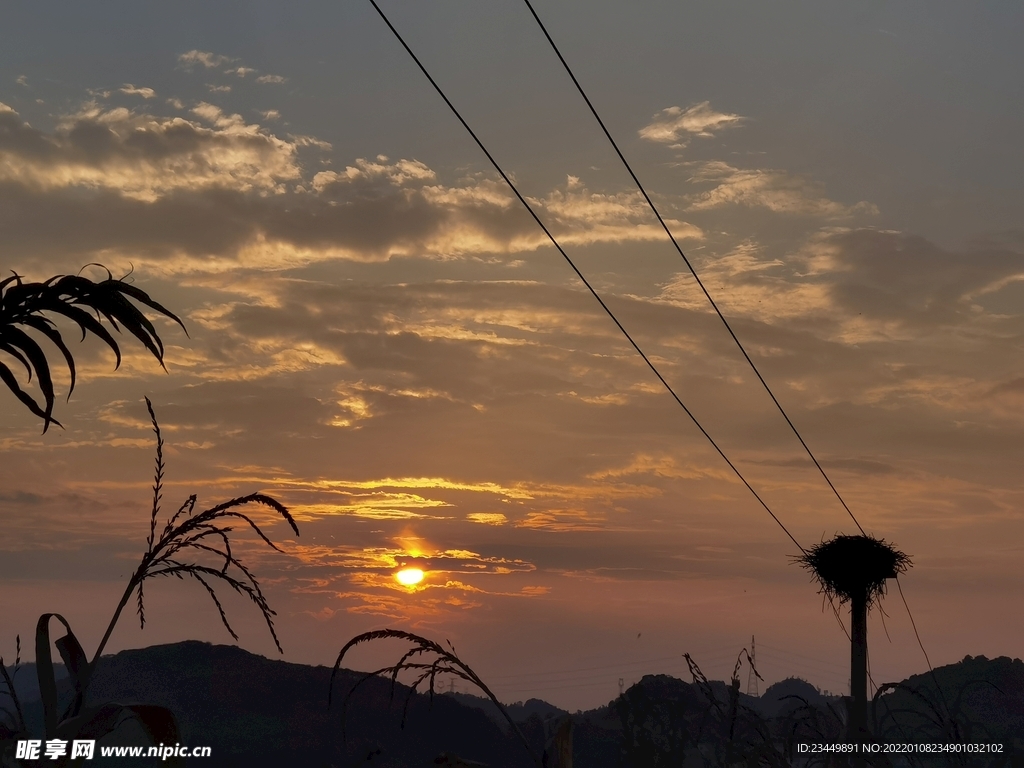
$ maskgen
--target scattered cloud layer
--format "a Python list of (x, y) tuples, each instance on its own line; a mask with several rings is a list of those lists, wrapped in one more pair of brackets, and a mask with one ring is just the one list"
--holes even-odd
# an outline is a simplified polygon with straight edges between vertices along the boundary
[[(101, 541), (105, 558), (120, 567), (131, 536), (144, 541), (152, 443), (140, 392), (152, 394), (168, 438), (169, 493), (201, 491), (217, 501), (259, 489), (285, 501), (301, 524), (302, 536), (278, 553), (253, 554), (294, 615), (306, 611), (315, 622), (449, 623), (529, 603), (553, 611), (583, 610), (572, 590), (661, 589), (669, 607), (684, 584), (782, 583), (786, 542), (566, 268), (508, 190), (491, 175), (402, 156), (348, 156), (319, 137), (288, 133), (290, 115), (263, 101), (235, 114), (208, 97), (189, 101), (125, 82), (42, 128), (0, 104), (0, 191), (7, 256), (34, 280), (96, 260), (120, 269), (186, 319), (190, 337), (164, 326), (168, 371), (129, 351), (120, 371), (100, 348), (78, 346), (80, 384), (66, 409), (68, 430), (40, 436), (35, 422), (13, 415), (0, 434), (4, 471), (5, 552), (49, 552), (41, 528), (71, 532), (49, 564)], [(963, 543), (980, 530), (1017, 529), (1023, 492), (1005, 479), (1022, 448), (1024, 377), (1015, 349), (1024, 334), (1024, 247), (1012, 236), (955, 248), (873, 225), (879, 211), (869, 202), (838, 201), (817, 182), (777, 168), (747, 168), (731, 157), (677, 166), (681, 187), (661, 205), (667, 221), (767, 380), (867, 525), (924, 551), (950, 530)], [(804, 543), (847, 523), (673, 252), (640, 196), (573, 175), (529, 200), (687, 404)], [(283, 80), (224, 55), (194, 50), (181, 55), (178, 76), (238, 98)], [(663, 110), (640, 133), (644, 140), (677, 148), (742, 125), (745, 118), (700, 104)], [(402, 586), (394, 577), (401, 567), (421, 567), (428, 576), (420, 586)]]
[[(63, 119), (51, 134), (32, 127), (7, 106), (0, 113), (0, 193), (11, 209), (28, 211), (9, 235), (12, 251), (35, 254), (58, 251), (53, 232), (39, 225), (39, 213), (74, 223), (80, 235), (67, 253), (69, 259), (145, 263), (161, 272), (223, 271), (239, 267), (282, 269), (327, 260), (385, 261), (397, 256), (449, 259), (484, 253), (508, 254), (534, 251), (549, 242), (500, 182), (485, 176), (470, 176), (445, 184), (430, 167), (415, 159), (358, 159), (341, 170), (312, 170), (333, 148), (310, 136), (282, 135), (206, 101), (192, 105), (186, 114), (167, 117), (123, 107), (104, 107), (92, 101)], [(531, 202), (561, 242), (566, 246), (653, 241), (663, 236), (636, 194), (590, 192), (579, 179), (571, 176), (565, 186)], [(702, 229), (672, 217), (668, 222), (680, 239), (700, 240)]]
[(189, 67), (199, 65), (207, 69), (211, 69), (218, 68), (230, 63), (235, 60), (226, 56), (218, 55), (211, 52), (205, 52), (194, 49), (179, 55), (178, 60), (182, 66)]
[[(192, 70), (197, 67), (201, 67), (206, 70), (218, 70), (225, 74), (245, 78), (258, 73), (258, 69), (240, 65), (228, 68), (229, 65), (236, 64), (239, 59), (204, 51), (192, 50), (178, 56), (179, 66), (187, 70)], [(287, 82), (287, 78), (273, 74), (264, 74), (256, 77), (255, 82), (263, 84), (278, 84)], [(229, 91), (231, 87), (222, 85), (210, 87)]]

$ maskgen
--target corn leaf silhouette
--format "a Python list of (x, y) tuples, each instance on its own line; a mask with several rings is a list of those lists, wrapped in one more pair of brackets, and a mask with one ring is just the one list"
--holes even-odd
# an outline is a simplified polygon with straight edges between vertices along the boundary
[[(85, 707), (85, 697), (94, 665), (90, 664), (82, 647), (66, 619), (59, 614), (48, 613), (40, 616), (36, 631), (36, 663), (46, 739), (60, 739), (69, 744), (76, 740), (97, 740), (115, 731), (127, 720), (135, 720), (153, 744), (174, 744), (181, 740), (176, 718), (169, 709), (155, 705), (108, 703)], [(66, 634), (54, 641), (71, 679), (73, 698), (62, 711), (59, 706), (51, 649), (51, 638), (49, 630), (51, 619), (59, 621), (66, 630)], [(82, 761), (66, 753), (51, 764), (57, 766), (77, 765)], [(6, 734), (6, 741), (32, 736), (26, 731), (22, 720), (19, 731)], [(169, 765), (184, 766), (184, 758), (170, 755), (166, 760)], [(13, 699), (13, 685), (8, 684)]]
[(15, 691), (14, 680), (21, 668), (21, 642), (20, 635), (16, 635), (16, 655), (13, 674), (8, 672), (3, 657), (0, 655), (0, 674), (6, 690), (0, 689), (0, 694), (10, 700), (13, 710), (0, 704), (0, 744), (20, 733), (25, 732), (26, 728), (23, 709)]
[(36, 416), (42, 419), (45, 433), (51, 423), (63, 426), (52, 416), (55, 396), (49, 363), (42, 347), (25, 329), (36, 331), (52, 343), (62, 355), (70, 373), (69, 400), (76, 382), (76, 370), (74, 358), (56, 325), (47, 314), (64, 317), (77, 325), (84, 339), (90, 332), (101, 340), (114, 352), (117, 369), (121, 362), (121, 351), (115, 338), (101, 322), (105, 319), (115, 331), (125, 330), (141, 342), (164, 368), (164, 347), (154, 325), (132, 301), (141, 304), (174, 320), (188, 334), (181, 319), (140, 289), (122, 279), (114, 279), (107, 269), (107, 280), (94, 281), (80, 275), (57, 275), (43, 282), (26, 282), (16, 273), (0, 281), (0, 349), (24, 367), (29, 381), (35, 378), (43, 399), (42, 405), (23, 390), (10, 367), (0, 361), (0, 378), (10, 391)]

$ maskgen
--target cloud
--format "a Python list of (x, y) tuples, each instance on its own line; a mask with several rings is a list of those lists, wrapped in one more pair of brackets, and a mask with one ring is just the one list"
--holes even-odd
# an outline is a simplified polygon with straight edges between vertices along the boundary
[(689, 210), (700, 211), (735, 205), (750, 207), (762, 207), (779, 214), (815, 216), (826, 218), (846, 218), (857, 215), (878, 215), (877, 206), (864, 201), (848, 206), (831, 200), (824, 196), (819, 184), (775, 170), (741, 170), (721, 161), (712, 161), (699, 164), (689, 181), (699, 184), (709, 183), (715, 185), (711, 190), (692, 196)]
[(839, 232), (823, 237), (808, 248), (807, 259), (818, 269), (829, 270), (830, 294), (835, 304), (847, 312), (869, 317), (877, 323), (886, 322), (915, 333), (953, 325), (971, 326), (978, 332), (997, 333), (1004, 321), (983, 306), (996, 301), (999, 293), (1024, 280), (1024, 253), (1006, 248), (983, 248), (960, 251), (945, 250), (921, 237), (867, 229)]
[[(378, 520), (423, 518), (429, 516), (416, 510), (423, 510), (450, 507), (450, 503), (437, 499), (429, 499), (417, 494), (376, 491), (371, 493), (349, 493), (343, 492), (332, 494), (342, 498), (330, 503), (294, 504), (292, 510), (297, 519), (309, 519), (325, 515), (352, 515), (359, 517)], [(322, 496), (324, 492), (318, 489), (316, 493)]]
[(517, 527), (563, 533), (601, 530), (606, 527), (604, 515), (583, 509), (570, 509), (568, 510), (546, 510), (527, 513), (525, 518), (517, 523)]
[[(857, 475), (876, 476), (894, 475), (900, 471), (897, 467), (890, 463), (872, 458), (847, 458), (823, 457), (823, 462), (828, 468), (829, 472), (841, 471)], [(808, 459), (802, 457), (788, 460), (770, 459), (756, 460), (759, 464), (770, 466), (789, 468), (801, 468), (806, 466)]]
[(228, 93), (232, 91), (231, 86), (227, 85), (207, 84), (207, 89), (212, 93)]
[(225, 71), (229, 74), (234, 74), (241, 78), (245, 78), (247, 75), (254, 74), (258, 71), (253, 68), (240, 66), (234, 69)]
[(387, 156), (380, 155), (375, 161), (357, 159), (355, 166), (347, 166), (343, 172), (327, 171), (318, 172), (312, 179), (312, 188), (319, 193), (330, 192), (357, 181), (368, 182), (383, 180), (399, 187), (410, 182), (432, 180), (436, 179), (436, 174), (424, 164), (415, 160), (401, 160), (389, 165)]
[[(362, 160), (340, 172), (321, 172), (314, 177), (314, 189), (326, 197), (384, 181), (396, 187), (416, 188), (416, 193), (403, 195), (406, 204), (416, 202), (444, 223), (420, 242), (421, 250), (443, 257), (485, 252), (510, 253), (533, 250), (550, 242), (525, 214), (502, 182), (489, 179), (473, 180), (458, 186), (425, 183), (436, 179), (435, 172), (416, 161), (387, 162), (387, 157), (374, 162)], [(608, 194), (592, 193), (577, 182), (570, 181), (566, 188), (554, 190), (542, 198), (531, 198), (530, 203), (563, 245), (584, 245), (593, 243), (656, 240), (664, 237), (662, 229), (650, 220), (648, 211), (639, 195), (631, 193)], [(699, 239), (704, 236), (700, 229), (685, 222), (669, 218), (668, 223), (681, 239)]]
[(500, 513), (470, 513), (465, 516), (471, 522), (488, 525), (504, 525), (508, 520), (504, 514)]
[[(68, 260), (100, 260), (110, 264), (145, 263), (171, 272), (220, 271), (237, 267), (286, 268), (335, 259), (375, 262), (400, 257), (448, 259), (535, 251), (549, 242), (498, 179), (477, 175), (446, 183), (430, 168), (416, 159), (358, 159), (340, 170), (306, 172), (299, 154), (308, 151), (330, 152), (331, 146), (315, 137), (278, 134), (204, 101), (194, 106), (188, 116), (164, 117), (124, 108), (105, 108), (91, 102), (63, 119), (52, 133), (29, 126), (10, 107), (0, 114), (0, 192), (9, 210), (23, 210), (27, 216), (8, 235), (8, 247), (39, 255), (64, 249)], [(592, 193), (576, 178), (531, 202), (564, 246), (651, 241), (665, 237), (636, 193)], [(43, 215), (74, 223), (78, 237), (59, 246), (53, 228), (29, 225)], [(701, 239), (704, 233), (694, 225), (669, 217), (668, 222), (679, 238)]]
[(0, 111), (0, 183), (16, 183), (37, 191), (77, 187), (96, 190), (109, 190), (121, 196), (151, 202), (176, 190), (193, 192), (211, 187), (272, 192), (281, 189), (282, 182), (299, 179), (301, 175), (297, 160), (298, 145), (265, 132), (258, 125), (248, 124), (238, 115), (227, 115), (211, 104), (201, 103), (192, 112), (211, 126), (180, 118), (164, 118), (121, 108), (105, 109), (91, 102), (77, 113), (65, 117), (53, 134), (47, 134), (24, 123), (13, 110)]
[(200, 51), (195, 49), (179, 55), (178, 59), (179, 63), (188, 68), (196, 65), (200, 65), (208, 69), (217, 68), (236, 60), (229, 57), (208, 52)]
[(718, 112), (712, 109), (708, 100), (683, 109), (677, 106), (666, 108), (657, 113), (650, 124), (639, 130), (639, 136), (645, 140), (678, 146), (684, 146), (691, 137), (711, 137), (718, 131), (740, 125), (746, 119), (738, 115)]
[[(618, 242), (661, 239), (665, 237), (663, 229), (654, 220), (647, 204), (640, 193), (626, 192), (615, 194), (592, 193), (575, 177), (570, 176), (564, 189), (555, 189), (542, 199), (530, 199), (539, 209), (547, 223), (553, 223), (556, 237), (567, 244), (583, 245), (599, 242)], [(677, 239), (701, 240), (705, 236), (700, 228), (677, 219), (666, 217), (665, 221)]]
[(156, 96), (155, 92), (152, 88), (144, 87), (137, 87), (129, 83), (125, 83), (119, 90), (119, 92), (128, 95), (138, 95), (145, 99), (150, 99)]
[(267, 84), (279, 84), (287, 82), (287, 78), (278, 75), (268, 74), (266, 75), (262, 75), (256, 78), (256, 83)]
[[(729, 317), (741, 316), (772, 325), (798, 322), (812, 318), (819, 323), (818, 332), (825, 333), (836, 330), (835, 325), (821, 322), (827, 318), (835, 318), (836, 314), (827, 272), (813, 272), (808, 265), (809, 253), (790, 255), (784, 260), (753, 241), (745, 241), (723, 253), (705, 254), (698, 262), (698, 273), (706, 286), (718, 286), (711, 294)], [(687, 271), (671, 279), (661, 288), (660, 299), (696, 311), (707, 309), (707, 299), (696, 286), (691, 275)], [(816, 236), (807, 247), (817, 249), (823, 236)], [(763, 354), (772, 354), (766, 348)]]
[[(536, 566), (526, 560), (485, 555), (467, 549), (444, 549), (428, 545), (416, 538), (416, 546), (336, 547), (298, 545), (293, 552), (304, 564), (299, 578), (292, 578), (303, 584), (291, 590), (296, 593), (329, 595), (346, 603), (349, 612), (378, 614), (399, 617), (435, 615), (449, 606), (461, 610), (480, 607), (479, 596), (490, 595), (529, 597), (544, 594), (543, 588), (530, 586), (515, 592), (495, 591), (493, 579), (519, 576), (536, 572)], [(400, 585), (393, 576), (402, 567), (415, 567), (425, 571), (425, 579), (417, 585)], [(401, 596), (414, 596), (417, 600), (410, 602)], [(345, 582), (343, 590), (338, 592), (338, 582)], [(467, 593), (479, 597), (467, 601)]]
[(729, 479), (729, 474), (727, 468), (720, 468), (709, 472), (706, 467), (689, 464), (683, 465), (674, 457), (667, 455), (655, 456), (643, 453), (638, 453), (624, 466), (620, 467), (606, 468), (589, 474), (588, 478), (596, 480), (618, 479), (635, 475), (645, 475), (669, 479), (697, 479), (711, 476)]
[[(920, 237), (868, 228), (825, 228), (809, 236), (803, 245), (781, 258), (753, 242), (744, 243), (721, 255), (703, 257), (698, 269), (705, 283), (727, 288), (715, 297), (730, 316), (744, 316), (775, 327), (799, 328), (821, 338), (852, 344), (867, 342), (907, 340), (948, 328), (971, 328), (971, 333), (992, 337), (1008, 331), (1009, 318), (985, 306), (1002, 307), (1006, 300), (1000, 297), (1024, 281), (1024, 254), (1012, 248), (991, 246), (954, 251), (946, 250)], [(675, 304), (698, 310), (707, 302), (684, 273), (665, 284), (661, 296)], [(774, 354), (766, 347), (764, 355)]]

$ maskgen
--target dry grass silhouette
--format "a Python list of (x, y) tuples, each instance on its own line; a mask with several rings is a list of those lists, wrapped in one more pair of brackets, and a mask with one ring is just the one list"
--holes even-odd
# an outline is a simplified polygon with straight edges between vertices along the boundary
[[(162, 435), (150, 401), (145, 398), (157, 441), (150, 532), (147, 549), (129, 583), (96, 653), (98, 658), (130, 596), (137, 591), (137, 611), (143, 628), (145, 624), (143, 584), (148, 579), (162, 576), (193, 579), (203, 586), (216, 606), (223, 624), (234, 639), (239, 639), (228, 621), (214, 586), (218, 581), (250, 599), (261, 612), (279, 651), (283, 652), (276, 634), (273, 621), (274, 611), (270, 608), (254, 575), (233, 553), (229, 536), (233, 529), (228, 523), (240, 521), (246, 524), (271, 548), (280, 551), (252, 518), (238, 509), (253, 504), (269, 507), (281, 516), (298, 536), (297, 525), (288, 510), (272, 497), (257, 493), (233, 499), (195, 514), (197, 495), (191, 495), (167, 521), (157, 537), (157, 522), (161, 507), (164, 470)], [(211, 554), (221, 562), (219, 567), (188, 561), (185, 556)]]
[(471, 667), (459, 658), (450, 642), (446, 648), (435, 642), (421, 636), (401, 630), (384, 629), (363, 633), (353, 638), (341, 649), (332, 671), (327, 706), (331, 705), (335, 679), (341, 668), (342, 661), (349, 650), (360, 644), (388, 639), (399, 639), (411, 643), (412, 647), (404, 653), (394, 665), (387, 666), (366, 674), (349, 689), (343, 701), (343, 732), (344, 728), (344, 713), (353, 694), (365, 682), (379, 675), (389, 675), (392, 685), (392, 695), (400, 673), (411, 672), (415, 675), (403, 705), (402, 722), (404, 727), (407, 710), (412, 697), (425, 682), (432, 701), (438, 676), (455, 676), (470, 683), (484, 693), (499, 710), (538, 767), (546, 765), (546, 761), (537, 757), (527, 739), (504, 706)]
[[(151, 705), (109, 703), (85, 706), (91, 676), (122, 612), (133, 595), (137, 593), (137, 611), (141, 625), (145, 624), (143, 585), (146, 580), (157, 577), (190, 578), (201, 584), (215, 604), (226, 630), (237, 640), (215, 588), (223, 585), (248, 598), (259, 609), (280, 652), (281, 648), (274, 626), (274, 615), (254, 575), (232, 550), (232, 522), (241, 521), (255, 532), (268, 546), (279, 551), (253, 518), (239, 509), (255, 504), (269, 507), (288, 523), (297, 536), (298, 528), (288, 509), (271, 497), (257, 493), (233, 499), (196, 513), (196, 495), (190, 496), (158, 531), (164, 477), (163, 440), (151, 402), (145, 398), (157, 443), (150, 526), (147, 548), (129, 582), (92, 659), (88, 659), (68, 621), (60, 614), (44, 613), (38, 620), (35, 639), (36, 665), (46, 739), (100, 739), (129, 719), (138, 723), (154, 743), (173, 744), (180, 740), (176, 720), (168, 709)], [(6, 761), (16, 740), (31, 738), (22, 706), (13, 683), (22, 659), (19, 635), (15, 673), (9, 674), (0, 659), (5, 696), (14, 708), (0, 707), (0, 766), (14, 765)], [(67, 633), (53, 641), (69, 673), (73, 697), (65, 707), (60, 707), (51, 650), (50, 622), (57, 619)], [(67, 755), (48, 764), (59, 766), (78, 764)], [(196, 561), (196, 557), (216, 560), (216, 567)], [(183, 765), (183, 758), (170, 758), (168, 765)]]

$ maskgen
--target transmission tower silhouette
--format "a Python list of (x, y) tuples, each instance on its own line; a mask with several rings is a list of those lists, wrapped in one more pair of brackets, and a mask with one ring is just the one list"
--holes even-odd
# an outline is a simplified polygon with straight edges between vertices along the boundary
[(749, 667), (747, 689), (747, 695), (759, 697), (757, 677), (755, 673), (756, 661), (756, 652), (754, 635), (752, 635), (749, 663)]

